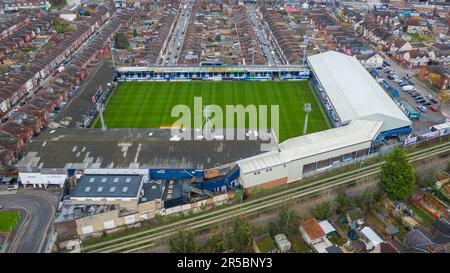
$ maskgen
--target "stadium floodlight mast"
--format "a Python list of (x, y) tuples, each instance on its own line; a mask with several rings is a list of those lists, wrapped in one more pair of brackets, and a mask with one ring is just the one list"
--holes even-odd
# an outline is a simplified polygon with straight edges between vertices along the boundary
[(215, 132), (210, 120), (211, 114), (211, 109), (209, 105), (206, 105), (203, 110), (204, 119), (204, 123), (203, 127), (205, 128), (207, 133), (212, 133), (214, 137)]
[(303, 109), (303, 110), (305, 113), (305, 120), (304, 124), (303, 135), (305, 135), (307, 131), (308, 121), (308, 115), (310, 111), (311, 113), (312, 108), (310, 103), (305, 103)]
[(107, 129), (104, 119), (103, 115), (104, 107), (103, 103), (97, 103), (97, 109), (100, 115), (100, 118), (102, 126), (101, 130), (104, 131)]

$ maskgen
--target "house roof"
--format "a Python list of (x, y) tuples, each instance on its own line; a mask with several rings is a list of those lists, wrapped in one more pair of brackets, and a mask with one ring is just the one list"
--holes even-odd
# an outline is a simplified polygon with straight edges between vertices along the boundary
[(319, 224), (315, 218), (309, 218), (311, 219), (304, 220), (301, 224), (305, 232), (310, 239), (311, 240), (315, 240), (326, 236), (325, 232), (324, 232)]

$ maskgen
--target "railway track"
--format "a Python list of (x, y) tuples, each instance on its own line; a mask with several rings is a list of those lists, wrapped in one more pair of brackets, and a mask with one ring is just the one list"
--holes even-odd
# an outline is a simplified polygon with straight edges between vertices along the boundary
[[(154, 228), (128, 235), (118, 238), (90, 245), (84, 247), (84, 252), (100, 252), (104, 253), (113, 252), (133, 252), (147, 248), (154, 245), (156, 241), (167, 238), (175, 234), (180, 227), (186, 230), (199, 230), (206, 229), (231, 220), (239, 216), (245, 216), (266, 211), (282, 205), (289, 202), (295, 201), (314, 196), (326, 191), (349, 186), (358, 182), (359, 179), (378, 174), (382, 162), (380, 162), (344, 173), (321, 179), (300, 184), (297, 186), (266, 196), (250, 200), (247, 202), (204, 213), (166, 225)], [(417, 161), (426, 159), (450, 151), (450, 146), (448, 141), (437, 145), (409, 153), (411, 161)]]

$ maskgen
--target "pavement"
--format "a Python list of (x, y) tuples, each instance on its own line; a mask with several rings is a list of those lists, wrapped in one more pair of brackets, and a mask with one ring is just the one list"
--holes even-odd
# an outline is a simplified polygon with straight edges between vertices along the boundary
[(6, 250), (7, 252), (26, 253), (38, 253), (43, 252), (48, 234), (51, 227), (59, 199), (60, 191), (27, 189), (19, 189), (16, 194), (0, 195), (0, 203), (4, 206), (2, 210), (18, 209), (22, 216), (22, 221), (17, 230), (13, 240)]

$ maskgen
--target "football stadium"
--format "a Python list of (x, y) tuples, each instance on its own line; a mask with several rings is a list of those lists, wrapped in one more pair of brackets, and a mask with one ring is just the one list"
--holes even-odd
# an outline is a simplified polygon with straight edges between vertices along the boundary
[[(182, 189), (204, 193), (223, 192), (240, 187), (247, 189), (276, 187), (300, 180), (305, 177), (371, 157), (380, 152), (391, 139), (400, 141), (410, 134), (413, 124), (370, 74), (355, 58), (336, 52), (330, 51), (308, 57), (305, 66), (257, 66), (235, 68), (181, 67), (117, 67), (115, 76), (117, 87), (105, 96), (100, 91), (92, 100), (92, 106), (98, 107), (100, 114), (93, 110), (93, 116), (100, 116), (90, 128), (56, 128), (40, 135), (30, 143), (28, 151), (18, 164), (19, 174), (24, 184), (40, 187), (52, 184), (61, 185), (66, 178), (86, 171), (122, 173), (126, 171), (148, 173), (149, 180), (177, 181)], [(202, 105), (216, 104), (224, 109), (226, 105), (254, 105), (279, 106), (279, 135), (276, 142), (268, 142), (263, 138), (239, 140), (216, 138), (212, 141), (171, 138), (171, 127), (179, 117), (171, 117), (172, 108), (177, 105), (184, 105), (193, 109), (194, 97), (202, 97)], [(305, 114), (304, 103), (310, 103), (312, 109), (308, 116), (308, 130), (304, 135)], [(254, 133), (253, 128), (242, 128), (235, 125), (235, 131), (244, 132), (248, 136)]]
[[(217, 104), (225, 111), (227, 105), (241, 105), (245, 107), (249, 105), (255, 105), (257, 109), (261, 105), (266, 105), (268, 109), (268, 122), (270, 126), (270, 105), (279, 105), (279, 133), (278, 140), (282, 141), (302, 134), (305, 117), (303, 107), (305, 103), (310, 103), (312, 110), (309, 115), (307, 134), (327, 129), (330, 125), (316, 95), (314, 94), (307, 81), (206, 81), (162, 82), (147, 81), (145, 82), (121, 82), (105, 105), (104, 116), (105, 125), (109, 128), (170, 128), (179, 117), (171, 117), (171, 109), (177, 105), (187, 105), (190, 109), (194, 109), (194, 97), (201, 97), (203, 105)], [(97, 128), (102, 127), (99, 118), (93, 126)], [(246, 128), (248, 128), (248, 114), (246, 120)], [(237, 127), (235, 118), (235, 127)]]

